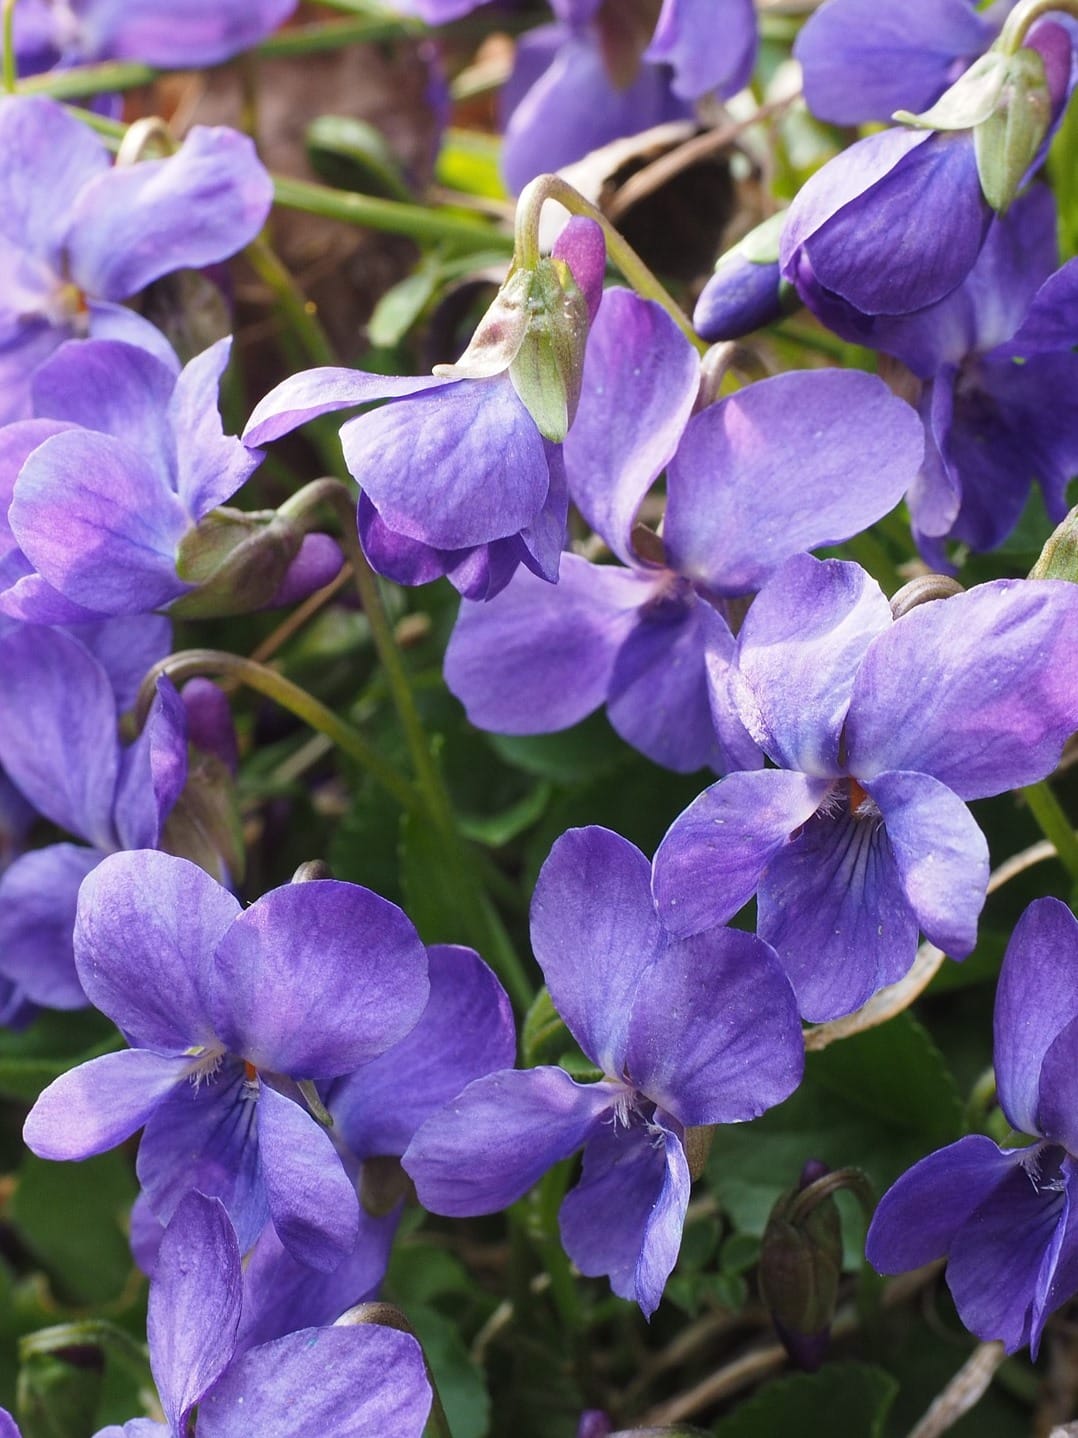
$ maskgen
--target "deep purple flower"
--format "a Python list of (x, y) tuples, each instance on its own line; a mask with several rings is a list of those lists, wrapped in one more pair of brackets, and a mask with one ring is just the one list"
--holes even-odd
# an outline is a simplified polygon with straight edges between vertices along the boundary
[[(261, 1346), (244, 1349), (239, 1340), (246, 1304), (239, 1246), (223, 1204), (194, 1191), (179, 1204), (162, 1239), (149, 1297), (148, 1330), (151, 1369), (167, 1422), (142, 1418), (98, 1431), (96, 1438), (186, 1438), (193, 1409), (198, 1405), (198, 1438), (296, 1438), (364, 1438), (375, 1433), (400, 1438), (421, 1438), (432, 1401), (422, 1349), (411, 1335), (379, 1325), (307, 1326)], [(0, 1409), (0, 1438), (19, 1438), (18, 1429), (4, 1411)]]
[(979, 551), (1000, 545), (1017, 523), (1035, 480), (1041, 485), (1050, 517), (1058, 524), (1067, 510), (1067, 486), (1078, 469), (1078, 419), (1072, 399), (1078, 391), (1078, 261), (1058, 269), (1055, 207), (1050, 191), (1040, 185), (1030, 188), (992, 227), (969, 277), (945, 299), (911, 316), (876, 318), (860, 339), (903, 360), (922, 383), (918, 406), (926, 431), (926, 465), (908, 497), (914, 531), (925, 557), (938, 568), (947, 565), (944, 540), (961, 540)]
[(229, 257), (255, 237), (265, 221), (272, 201), (272, 184), (249, 139), (230, 129), (194, 127), (175, 156), (116, 167), (98, 137), (56, 103), (45, 98), (13, 97), (0, 99), (0, 422), (31, 415), (29, 383), (34, 370), (66, 339), (92, 335), (141, 345), (168, 361), (172, 351), (157, 328), (121, 304), (159, 277), (184, 267), (201, 267)]
[(169, 651), (169, 622), (142, 615), (72, 630), (10, 625), (0, 638), (0, 765), (34, 809), (82, 842), (54, 844), (21, 854), (0, 877), (0, 976), (23, 999), (52, 1008), (79, 1008), (87, 1003), (71, 952), (77, 895), (82, 880), (110, 853), (119, 849), (157, 847), (163, 840), (164, 825), (183, 788), (187, 771), (186, 717), (183, 705), (168, 679), (161, 682), (140, 738), (129, 746), (119, 742), (119, 716), (132, 704), (137, 686), (147, 669)]
[(426, 956), (413, 927), (400, 909), (362, 887), (326, 880), (285, 886), (269, 892), (247, 909), (194, 864), (167, 855), (143, 851), (111, 856), (81, 886), (75, 934), (75, 961), (86, 994), (122, 1031), (132, 1047), (92, 1061), (64, 1075), (43, 1092), (26, 1121), (25, 1138), (32, 1150), (45, 1158), (78, 1159), (108, 1150), (145, 1124), (138, 1160), (139, 1177), (153, 1213), (166, 1222), (185, 1193), (194, 1188), (223, 1198), (246, 1250), (271, 1218), (283, 1245), (306, 1264), (329, 1271), (353, 1249), (358, 1221), (357, 1195), (329, 1136), (309, 1113), (301, 1096), (302, 1081), (341, 1077), (388, 1049), (413, 1027), (425, 1007), (428, 991)]
[(518, 193), (535, 175), (559, 169), (613, 140), (692, 114), (692, 102), (711, 92), (728, 97), (746, 86), (754, 66), (757, 43), (756, 17), (751, 0), (665, 0), (653, 30), (648, 5), (636, 0), (551, 0), (558, 21), (529, 32), (518, 42), (515, 67), (502, 95), (503, 169), (509, 188)]
[(1078, 1073), (1078, 923), (1066, 905), (1051, 897), (1032, 902), (1015, 928), (1001, 970), (995, 1008), (995, 1071), (999, 1104), (1016, 1134), (1033, 1136), (1030, 1146), (1001, 1148), (983, 1135), (970, 1135), (916, 1163), (882, 1198), (866, 1239), (866, 1258), (881, 1273), (899, 1273), (946, 1255), (948, 1284), (964, 1324), (982, 1340), (1000, 1340), (1011, 1353), (1028, 1343), (1035, 1358), (1048, 1316), (1078, 1292), (1078, 1229), (1075, 1221), (1078, 1176), (1075, 1080)]
[(928, 109), (971, 63), (991, 45), (1013, 0), (994, 6), (989, 14), (980, 13), (974, 0), (827, 0), (809, 16), (795, 43), (794, 52), (802, 67), (805, 98), (810, 110), (821, 119), (840, 125), (855, 125), (867, 121), (889, 121), (896, 110), (917, 112)]
[(495, 1212), (521, 1197), (552, 1165), (584, 1146), (583, 1178), (562, 1205), (560, 1223), (565, 1250), (586, 1275), (607, 1275), (616, 1293), (637, 1301), (648, 1316), (655, 1309), (677, 1256), (690, 1184), (684, 1141), (686, 1127), (749, 1120), (789, 1096), (802, 1076), (803, 1046), (793, 996), (773, 952), (751, 934), (721, 928), (683, 941), (665, 931), (650, 896), (650, 863), (633, 845), (606, 829), (571, 830), (556, 842), (539, 876), (532, 905), (532, 942), (554, 1003), (585, 1054), (603, 1073), (601, 1081), (582, 1085), (558, 1067), (506, 1070), (478, 1079), (420, 1128), (402, 1160), (427, 1208), (452, 1216)]
[[(854, 535), (893, 508), (916, 474), (923, 450), (915, 415), (873, 376), (838, 370), (788, 373), (758, 383), (695, 413), (701, 370), (695, 351), (661, 308), (622, 289), (607, 290), (589, 338), (580, 407), (563, 449), (572, 498), (625, 567), (593, 564), (573, 554), (564, 556), (556, 589), (520, 573), (490, 605), (464, 604), (446, 655), (446, 681), (479, 727), (502, 733), (544, 733), (573, 725), (604, 703), (617, 732), (657, 762), (688, 773), (707, 764), (722, 772), (763, 762), (721, 689), (743, 603), (790, 554)], [(639, 505), (665, 468), (668, 501), (661, 539), (633, 530)]]
[[(780, 245), (781, 271), (825, 323), (849, 332), (876, 315), (906, 315), (942, 300), (961, 284), (975, 264), (997, 212), (1004, 212), (1062, 114), (1071, 81), (1073, 33), (1050, 21), (1039, 22), (1015, 57), (992, 56), (997, 65), (987, 90), (964, 103), (968, 119), (927, 112), (917, 123), (938, 128), (892, 128), (862, 139), (828, 162), (809, 179), (792, 201)], [(1012, 139), (1013, 154), (1001, 134), (976, 145), (975, 138), (1011, 100), (1014, 78), (1026, 59), (1041, 70), (1036, 83), (1026, 67), (1021, 84), (1039, 84), (1045, 120), (1038, 134), (1031, 129), (1029, 153)], [(1018, 103), (1032, 107), (1033, 95), (1024, 93)]]
[(14, 19), (16, 57), (23, 73), (36, 73), (60, 65), (85, 64), (108, 59), (127, 60), (167, 69), (215, 65), (256, 44), (292, 14), (298, 0), (185, 0), (179, 7), (164, 0), (19, 0)]
[[(380, 1169), (389, 1188), (397, 1187), (386, 1174), (387, 1160), (400, 1157), (423, 1122), (476, 1078), (512, 1064), (517, 1047), (511, 1005), (497, 978), (472, 949), (440, 944), (427, 950), (431, 996), (418, 1023), (404, 1038), (350, 1075), (332, 1082), (325, 1091), (337, 1142), (348, 1149), (348, 1171), (353, 1172), (352, 1158)], [(347, 1308), (372, 1296), (384, 1277), (390, 1246), (402, 1212), (403, 1181), (388, 1213), (371, 1214), (361, 1202), (360, 1228), (353, 1251), (329, 1274), (313, 1270), (289, 1254), (269, 1224), (251, 1251), (244, 1270), (245, 1304), (238, 1343), (244, 1347), (277, 1337), (299, 1326), (329, 1322)], [(371, 1182), (369, 1174), (356, 1164), (361, 1201)]]
[[(393, 377), (331, 367), (305, 372), (284, 381), (258, 404), (244, 434), (246, 444), (266, 444), (320, 415), (385, 399), (394, 401), (347, 421), (340, 432), (346, 465), (363, 490), (358, 509), (358, 532), (372, 567), (401, 584), (422, 584), (445, 575), (467, 596), (485, 600), (501, 590), (521, 563), (544, 580), (556, 581), (565, 534), (568, 499), (559, 443), (544, 436), (521, 394), (514, 363), (529, 322), (528, 303), (517, 294), (503, 315), (497, 300), (487, 319), (495, 341), (477, 346), (484, 324), (461, 361), (429, 377)], [(545, 266), (560, 267), (569, 304), (579, 306), (579, 329), (568, 341), (582, 355), (588, 320), (599, 306), (605, 251), (600, 230), (589, 220), (575, 220), (566, 226)], [(527, 272), (511, 271), (502, 298), (517, 280), (527, 281)], [(576, 396), (569, 395), (565, 407), (567, 424), (572, 422)]]
[(879, 988), (904, 976), (915, 958), (918, 930), (955, 958), (972, 951), (988, 875), (988, 845), (964, 802), (1035, 782), (1050, 773), (1078, 720), (1078, 677), (1071, 659), (1078, 639), (1078, 586), (1060, 581), (997, 581), (945, 600), (923, 604), (895, 621), (880, 588), (857, 565), (802, 556), (790, 560), (754, 601), (738, 640), (733, 691), (741, 720), (777, 768), (730, 775), (707, 790), (673, 823), (655, 857), (655, 893), (663, 920), (673, 933), (692, 934), (728, 920), (756, 893), (759, 934), (780, 953), (806, 1019), (823, 1021), (854, 1010)]
[[(309, 592), (332, 577), (341, 563), (339, 551), (325, 536), (301, 536), (266, 523), (265, 517), (214, 511), (248, 480), (262, 458), (224, 431), (217, 403), (219, 381), (228, 361), (231, 341), (225, 338), (191, 360), (181, 372), (136, 346), (102, 340), (66, 345), (40, 368), (32, 380), (33, 418), (0, 429), (0, 612), (34, 623), (73, 623), (105, 615), (136, 614), (181, 601), (184, 612), (236, 613)], [(257, 550), (246, 564), (239, 563), (248, 550)]]
[(694, 308), (693, 325), (699, 335), (710, 342), (738, 339), (779, 320), (789, 307), (797, 308), (797, 294), (782, 277), (779, 262), (779, 244), (785, 221), (784, 212), (778, 212), (758, 226), (720, 257)]

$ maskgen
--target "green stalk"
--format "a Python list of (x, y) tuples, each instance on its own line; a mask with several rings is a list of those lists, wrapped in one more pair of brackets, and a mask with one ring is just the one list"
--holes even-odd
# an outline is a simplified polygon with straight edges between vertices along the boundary
[(526, 1010), (534, 996), (525, 970), (498, 915), (487, 896), (469, 848), (458, 827), (452, 805), (417, 708), (414, 693), (382, 599), (378, 579), (367, 560), (357, 535), (354, 497), (342, 480), (326, 478), (312, 482), (280, 506), (279, 514), (296, 520), (325, 504), (338, 516), (341, 545), (352, 567), (355, 585), (380, 663), (403, 732), (425, 813), (438, 831), (446, 849), (447, 862), (452, 865), (474, 940), (504, 981), (515, 1003)]
[(264, 230), (246, 249), (245, 256), (260, 278), (272, 292), (280, 305), (285, 318), (310, 361), (319, 366), (334, 366), (338, 358), (317, 316), (317, 310), (301, 290), (291, 273), (275, 253)]
[(288, 208), (386, 232), (406, 235), (422, 243), (445, 243), (457, 249), (486, 250), (503, 250), (508, 255), (513, 249), (512, 237), (501, 230), (466, 219), (444, 209), (427, 207), (341, 191), (319, 184), (281, 176), (274, 176), (276, 203)]
[(352, 44), (376, 43), (424, 35), (426, 28), (401, 17), (387, 16), (383, 18), (362, 18), (322, 21), (283, 30), (270, 37), (257, 46), (252, 53), (259, 58), (277, 58), (298, 56), (334, 50)]
[(1006, 55), (1014, 55), (1024, 44), (1029, 30), (1037, 20), (1052, 12), (1062, 12), (1078, 19), (1078, 0), (1021, 0), (1007, 18), (993, 49)]
[(3, 0), (2, 21), (2, 42), (3, 46), (2, 69), (3, 88), (7, 95), (15, 94), (17, 83), (17, 72), (14, 42), (14, 11), (16, 0)]
[(1046, 780), (1023, 788), (1019, 791), (1026, 802), (1046, 839), (1053, 845), (1060, 860), (1073, 882), (1078, 884), (1078, 835)]
[(556, 200), (574, 215), (586, 217), (596, 222), (603, 232), (609, 259), (638, 294), (655, 301), (668, 313), (688, 340), (701, 355), (710, 347), (696, 333), (685, 313), (655, 275), (602, 212), (558, 175), (547, 174), (538, 176), (526, 186), (518, 201), (514, 255), (515, 262), (522, 268), (534, 268), (539, 259), (539, 221), (542, 208), (547, 200)]
[(136, 720), (141, 729), (151, 702), (157, 677), (167, 675), (177, 685), (194, 676), (221, 676), (237, 681), (270, 699), (325, 736), (360, 765), (409, 812), (423, 813), (423, 805), (413, 786), (370, 745), (360, 732), (303, 689), (274, 670), (251, 660), (227, 652), (205, 649), (179, 651), (153, 666), (142, 683), (136, 705)]
[[(43, 94), (58, 100), (69, 100), (91, 97), (101, 93), (124, 91), (151, 84), (160, 72), (154, 68), (134, 62), (108, 61), (101, 63), (76, 67), (66, 70), (52, 71), (26, 78), (18, 84), (19, 94)], [(5, 7), (12, 1), (4, 0)]]

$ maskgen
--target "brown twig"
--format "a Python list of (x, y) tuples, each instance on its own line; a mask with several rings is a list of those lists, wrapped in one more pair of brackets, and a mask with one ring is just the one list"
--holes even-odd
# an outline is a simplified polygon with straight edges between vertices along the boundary
[(628, 209), (660, 188), (686, 169), (728, 146), (750, 128), (779, 114), (800, 97), (800, 91), (760, 106), (751, 116), (708, 131), (693, 138), (649, 164), (628, 179), (605, 207), (609, 220), (616, 223)]
[(1005, 1359), (1006, 1353), (1003, 1343), (996, 1340), (980, 1344), (932, 1403), (924, 1416), (910, 1432), (909, 1438), (937, 1438), (951, 1428), (977, 1404), (988, 1388), (996, 1371)]

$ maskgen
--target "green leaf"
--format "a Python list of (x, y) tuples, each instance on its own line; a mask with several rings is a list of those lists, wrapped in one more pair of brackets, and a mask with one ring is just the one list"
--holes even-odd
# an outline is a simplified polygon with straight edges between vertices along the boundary
[(464, 836), (494, 849), (506, 845), (538, 821), (545, 810), (551, 795), (549, 784), (541, 783), (534, 786), (518, 801), (497, 813), (489, 816), (458, 814), (458, 825)]
[(829, 1364), (815, 1374), (801, 1374), (775, 1381), (739, 1407), (715, 1428), (715, 1438), (774, 1438), (781, 1434), (796, 1434), (798, 1438), (832, 1438), (841, 1431), (842, 1438), (880, 1438), (888, 1411), (898, 1390), (897, 1381), (881, 1368), (855, 1363)]
[(132, 1261), (124, 1228), (138, 1190), (128, 1157), (119, 1150), (75, 1164), (58, 1164), (28, 1155), (21, 1166), (10, 1212), (18, 1233), (66, 1294), (79, 1303), (101, 1303), (119, 1295), (131, 1271)]
[(572, 784), (593, 780), (609, 772), (625, 760), (629, 751), (627, 746), (613, 734), (603, 714), (595, 714), (569, 730), (547, 735), (521, 736), (486, 735), (488, 743), (507, 764), (537, 777), (561, 784)]
[[(834, 1169), (852, 1165), (864, 1169), (878, 1194), (924, 1155), (962, 1135), (964, 1107), (955, 1082), (938, 1049), (919, 1022), (903, 1013), (884, 1026), (835, 1043), (821, 1053), (808, 1054), (804, 1083), (787, 1101), (750, 1124), (718, 1127), (708, 1170), (717, 1197), (739, 1231), (761, 1236), (771, 1209), (782, 1192), (795, 1186), (805, 1161), (816, 1158)], [(856, 1269), (862, 1261), (863, 1220), (855, 1204), (842, 1199), (845, 1266)]]
[(521, 1037), (521, 1050), (525, 1068), (555, 1061), (570, 1041), (568, 1030), (553, 1004), (547, 988), (543, 985), (525, 1016)]
[(425, 943), (459, 942), (468, 929), (467, 917), (461, 913), (459, 886), (452, 868), (446, 861), (444, 842), (432, 823), (424, 816), (409, 814), (402, 818), (399, 856), (401, 885), (405, 901), (404, 907)]
[(367, 330), (370, 342), (377, 347), (390, 349), (398, 345), (418, 319), (436, 292), (441, 277), (437, 261), (428, 261), (423, 263), (411, 274), (385, 292), (376, 305), (368, 323)]
[(374, 126), (353, 116), (321, 115), (308, 128), (306, 138), (308, 153), (313, 167), (322, 179), (336, 188), (408, 202), (415, 198), (405, 180), (400, 166), (381, 132)]
[(404, 1312), (410, 1312), (415, 1305), (429, 1303), (439, 1297), (452, 1293), (473, 1294), (473, 1280), (459, 1260), (444, 1248), (414, 1240), (394, 1245), (386, 1280), (387, 1289)]
[(435, 1309), (420, 1305), (411, 1310), (408, 1316), (419, 1338), (431, 1369), (444, 1407), (453, 1438), (485, 1438), (489, 1428), (490, 1402), (481, 1371), (471, 1358), (455, 1325)]
[(16, 1411), (23, 1438), (84, 1438), (92, 1430), (101, 1392), (104, 1361), (98, 1354), (79, 1354), (76, 1361), (67, 1361), (63, 1356), (46, 1353), (36, 1355), (21, 1368), (18, 1379)]
[(501, 178), (500, 167), (501, 142), (499, 138), (478, 131), (449, 128), (437, 160), (436, 175), (439, 184), (466, 194), (493, 199), (507, 199), (508, 195)]

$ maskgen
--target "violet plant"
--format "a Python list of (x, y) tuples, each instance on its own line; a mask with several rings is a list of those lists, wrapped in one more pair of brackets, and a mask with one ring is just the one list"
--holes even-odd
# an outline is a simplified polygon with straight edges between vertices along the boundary
[[(1071, 1213), (1078, 836), (1072, 818), (1078, 622), (1074, 113), (1078, 0), (893, 5), (828, 0), (805, 22), (737, 0), (555, 0), (553, 25), (512, 0), (313, 5), (4, 0), (0, 14), (0, 1013), (0, 1434), (5, 1438), (359, 1438), (536, 1438), (797, 1432), (944, 1432), (979, 1394), (985, 1431), (1023, 1433), (1074, 1418), (1060, 1384), (1077, 1281)], [(625, 165), (588, 199), (555, 171), (616, 138)], [(676, 265), (717, 181), (732, 211), (706, 235), (717, 269)], [(355, 94), (400, 94), (401, 116), (382, 138), (351, 114)], [(504, 138), (465, 136), (475, 96), (495, 84)], [(286, 170), (309, 104), (316, 180)], [(235, 79), (247, 133), (197, 123), (222, 116)], [(428, 103), (426, 169), (405, 132)], [(351, 256), (347, 225), (391, 233)]]

